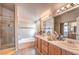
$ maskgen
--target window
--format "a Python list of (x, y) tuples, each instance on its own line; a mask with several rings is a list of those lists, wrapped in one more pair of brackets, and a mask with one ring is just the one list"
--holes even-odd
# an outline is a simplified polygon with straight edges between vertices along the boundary
[(68, 23), (64, 23), (64, 37), (68, 37)]

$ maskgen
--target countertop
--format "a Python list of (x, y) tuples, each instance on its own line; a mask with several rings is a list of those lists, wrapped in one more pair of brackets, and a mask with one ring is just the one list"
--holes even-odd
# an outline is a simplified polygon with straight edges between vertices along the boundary
[[(37, 37), (41, 39), (50, 43), (51, 44), (55, 45), (60, 48), (70, 52), (74, 54), (79, 55), (79, 44), (77, 44), (78, 47), (77, 48), (73, 46), (71, 47), (70, 45), (64, 44), (66, 41), (61, 41), (57, 40), (49, 41), (47, 38), (40, 35), (36, 35), (35, 37)], [(68, 39), (69, 39), (69, 38), (68, 37)]]

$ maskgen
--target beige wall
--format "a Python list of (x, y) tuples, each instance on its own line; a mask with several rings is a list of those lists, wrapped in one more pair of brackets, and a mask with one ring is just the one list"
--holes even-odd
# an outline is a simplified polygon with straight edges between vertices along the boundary
[[(18, 19), (18, 32), (19, 30), (18, 35), (18, 40), (29, 38), (33, 38), (35, 29), (35, 24), (33, 20), (35, 19), (29, 19), (28, 16), (30, 14), (27, 14), (27, 9), (23, 6), (25, 5), (17, 4), (16, 3), (17, 9), (17, 13), (18, 17), (17, 15)], [(30, 16), (31, 18), (31, 15)]]
[(40, 32), (40, 22), (39, 20), (36, 24), (36, 33), (39, 32)]
[(76, 21), (76, 19), (79, 15), (79, 8), (75, 9), (71, 11), (70, 11), (58, 16), (56, 16), (54, 22), (55, 20), (55, 26), (54, 26), (56, 31), (59, 33), (60, 33), (60, 23), (68, 22), (72, 21)]

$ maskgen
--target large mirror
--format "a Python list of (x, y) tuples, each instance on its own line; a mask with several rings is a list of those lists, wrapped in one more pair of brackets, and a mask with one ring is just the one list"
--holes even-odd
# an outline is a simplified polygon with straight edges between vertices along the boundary
[(43, 22), (43, 29), (45, 30), (42, 30), (46, 33), (51, 32), (49, 33), (53, 33), (54, 29), (54, 22), (53, 18), (50, 18), (48, 19)]
[(61, 23), (60, 26), (60, 32), (63, 36), (67, 38), (76, 39), (76, 28), (77, 24), (76, 26), (77, 22), (75, 21), (71, 21), (73, 22), (69, 22)]
[(52, 28), (53, 30), (52, 25), (52, 24), (51, 20), (46, 20), (44, 23), (44, 29), (45, 33), (50, 32), (52, 32)]

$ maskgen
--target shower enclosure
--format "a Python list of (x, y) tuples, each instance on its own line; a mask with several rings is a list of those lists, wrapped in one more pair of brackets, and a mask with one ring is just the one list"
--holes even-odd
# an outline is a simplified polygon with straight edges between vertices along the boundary
[[(14, 13), (15, 11), (9, 8), (3, 4), (0, 4), (0, 50), (11, 48), (15, 48), (15, 20)], [(7, 4), (5, 5), (10, 5), (8, 4)]]

